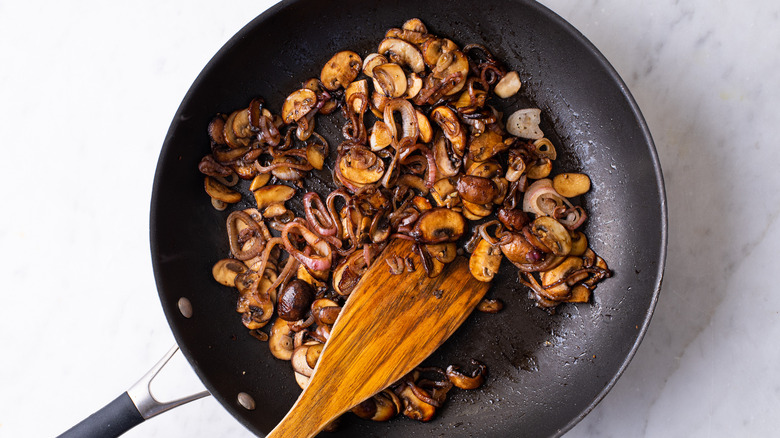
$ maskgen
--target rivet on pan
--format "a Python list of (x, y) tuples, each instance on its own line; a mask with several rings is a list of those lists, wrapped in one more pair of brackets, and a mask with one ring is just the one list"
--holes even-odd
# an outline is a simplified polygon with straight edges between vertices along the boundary
[(248, 410), (255, 410), (255, 402), (253, 398), (248, 394), (244, 392), (240, 392), (237, 397), (238, 403), (243, 407)]
[(193, 314), (192, 304), (191, 304), (190, 300), (185, 297), (181, 297), (178, 301), (178, 307), (182, 315), (186, 318), (191, 318)]

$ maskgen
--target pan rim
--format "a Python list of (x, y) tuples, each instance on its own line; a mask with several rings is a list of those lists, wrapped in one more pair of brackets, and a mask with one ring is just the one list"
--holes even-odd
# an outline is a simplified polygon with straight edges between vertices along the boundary
[[(570, 430), (594, 409), (606, 396), (617, 382), (635, 356), (646, 334), (660, 296), (667, 256), (668, 236), (668, 215), (666, 193), (663, 174), (657, 150), (648, 125), (637, 103), (625, 83), (616, 70), (594, 44), (570, 23), (544, 5), (532, 1), (512, 0), (512, 3), (518, 3), (535, 10), (557, 25), (577, 41), (594, 59), (619, 89), (642, 133), (643, 147), (646, 146), (656, 183), (654, 190), (658, 195), (660, 202), (659, 208), (661, 240), (659, 247), (657, 271), (654, 278), (652, 294), (647, 312), (637, 332), (637, 337), (615, 373), (591, 402), (574, 417), (559, 429), (555, 436), (561, 436)], [(233, 51), (234, 46), (257, 28), (264, 26), (281, 11), (294, 5), (311, 0), (284, 0), (275, 4), (247, 23), (221, 47), (203, 68), (187, 91), (175, 113), (163, 142), (154, 176), (150, 207), (150, 244), (153, 269), (156, 285), (161, 298), (163, 286), (159, 256), (159, 237), (156, 225), (159, 212), (157, 208), (160, 188), (161, 166), (176, 130), (176, 123), (182, 116), (185, 108), (209, 72)], [(255, 434), (260, 432), (240, 415), (234, 403), (218, 391), (200, 367), (189, 346), (184, 342), (174, 323), (175, 314), (166, 307), (160, 300), (169, 325), (180, 349), (204, 385), (220, 403), (227, 410), (242, 424)]]

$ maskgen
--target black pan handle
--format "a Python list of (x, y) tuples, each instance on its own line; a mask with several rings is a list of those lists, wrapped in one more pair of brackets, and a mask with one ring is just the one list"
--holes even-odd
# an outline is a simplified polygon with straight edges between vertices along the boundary
[(173, 346), (168, 353), (133, 386), (113, 401), (59, 436), (58, 438), (115, 438), (146, 420), (173, 408), (209, 395), (209, 391), (204, 391), (168, 402), (159, 402), (150, 392), (150, 383), (178, 350), (178, 346)]

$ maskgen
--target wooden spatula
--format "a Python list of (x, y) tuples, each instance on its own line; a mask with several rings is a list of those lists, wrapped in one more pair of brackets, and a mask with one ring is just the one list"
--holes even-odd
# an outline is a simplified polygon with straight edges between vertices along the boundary
[(484, 296), (490, 284), (478, 281), (471, 276), (466, 258), (458, 257), (436, 278), (428, 278), (417, 256), (416, 271), (393, 275), (384, 259), (396, 255), (404, 257), (413, 254), (411, 241), (395, 240), (375, 261), (350, 295), (334, 325), (308, 385), (281, 423), (269, 434), (267, 438), (311, 438), (334, 419), (354, 406), (377, 393), (407, 374), (440, 346), (462, 323)]

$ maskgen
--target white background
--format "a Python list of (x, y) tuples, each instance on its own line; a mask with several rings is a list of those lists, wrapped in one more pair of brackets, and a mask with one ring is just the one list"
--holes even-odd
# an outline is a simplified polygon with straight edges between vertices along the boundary
[[(235, 32), (274, 2), (239, 0), (228, 2), (141, 0), (121, 2), (87, 1), (0, 0), (0, 188), (3, 193), (0, 233), (0, 437), (41, 437), (57, 435), (125, 390), (174, 344), (157, 298), (149, 255), (148, 223), (151, 186), (159, 150), (171, 120), (187, 89), (208, 60)], [(772, 279), (778, 270), (780, 173), (777, 169), (780, 133), (778, 75), (780, 68), (780, 3), (774, 1), (720, 2), (703, 0), (639, 2), (544, 0), (544, 4), (571, 22), (605, 54), (629, 86), (648, 122), (656, 142), (667, 184), (670, 227), (669, 258), (661, 299), (643, 345), (617, 386), (567, 437), (666, 437), (775, 436), (780, 387), (776, 371), (780, 356), (780, 296)], [(210, 397), (148, 421), (126, 435), (137, 437), (239, 437), (251, 435)], [(180, 394), (201, 387), (186, 363), (179, 356), (161, 393)]]

